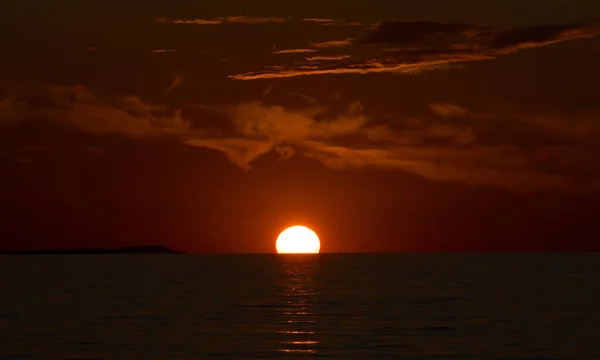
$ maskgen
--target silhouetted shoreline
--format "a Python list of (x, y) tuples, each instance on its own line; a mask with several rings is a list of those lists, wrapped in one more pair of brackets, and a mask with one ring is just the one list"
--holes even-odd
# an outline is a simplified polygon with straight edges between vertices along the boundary
[(74, 254), (72, 255), (81, 254), (184, 254), (184, 252), (178, 251), (165, 246), (159, 246), (141, 246), (127, 247), (108, 249), (97, 248), (79, 249), (46, 250), (13, 251), (0, 253), (2, 255), (38, 255), (61, 254)]

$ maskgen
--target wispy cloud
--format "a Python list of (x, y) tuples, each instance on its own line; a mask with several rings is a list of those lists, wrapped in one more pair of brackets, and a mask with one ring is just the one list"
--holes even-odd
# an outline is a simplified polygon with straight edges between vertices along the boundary
[(230, 23), (231, 24), (254, 24), (277, 23), (282, 23), (288, 21), (290, 18), (280, 17), (253, 17), (245, 15), (233, 16), (219, 17), (210, 19), (174, 19), (164, 18), (164, 17), (156, 19), (156, 22), (168, 24), (180, 24), (203, 25), (217, 25)]
[(318, 49), (342, 47), (348, 46), (353, 44), (353, 40), (351, 39), (346, 39), (342, 40), (336, 40), (320, 42), (313, 42), (312, 45), (313, 46)]
[(600, 34), (600, 23), (554, 25), (545, 25), (527, 28), (501, 29), (488, 26), (453, 23), (449, 24), (423, 21), (387, 21), (374, 26), (364, 38), (356, 40), (349, 39), (316, 43), (311, 44), (316, 49), (323, 49), (346, 46), (353, 56), (343, 63), (332, 65), (311, 67), (292, 65), (276, 70), (267, 68), (257, 71), (231, 75), (230, 80), (247, 80), (281, 78), (309, 75), (340, 74), (398, 73), (419, 73), (423, 71), (448, 67), (454, 64), (494, 59), (500, 56), (514, 53), (518, 51), (551, 45), (560, 42), (592, 37)]
[(168, 87), (166, 91), (169, 92), (179, 87), (183, 84), (184, 80), (184, 77), (180, 75), (176, 75), (173, 80), (171, 84)]
[(282, 155), (289, 157), (296, 147), (301, 146), (301, 142), (308, 139), (328, 139), (355, 133), (367, 123), (367, 117), (362, 112), (362, 106), (358, 103), (352, 104), (346, 112), (326, 121), (316, 121), (316, 116), (323, 113), (326, 109), (319, 107), (312, 107), (302, 110), (288, 110), (280, 106), (268, 106), (257, 103), (246, 103), (234, 107), (228, 112), (235, 130), (230, 138), (218, 138), (194, 137), (184, 140), (186, 144), (214, 149), (223, 152), (234, 163), (244, 169), (250, 169), (253, 161), (259, 156), (272, 151), (278, 152)]
[(329, 23), (334, 22), (334, 20), (330, 18), (306, 18), (301, 20), (307, 22), (324, 23)]
[(150, 51), (152, 52), (150, 53), (168, 53), (177, 52), (177, 49), (155, 49)]
[(542, 114), (537, 113), (531, 114), (516, 114), (514, 118), (525, 123), (532, 124), (552, 133), (557, 134), (570, 139), (577, 143), (586, 145), (600, 143), (600, 111), (582, 113), (565, 115), (565, 114), (548, 113)]
[(275, 54), (289, 54), (304, 53), (308, 53), (315, 52), (318, 50), (312, 49), (283, 49), (285, 50), (280, 50), (272, 52)]
[(269, 140), (234, 138), (216, 138), (192, 137), (182, 141), (188, 145), (212, 149), (222, 152), (231, 162), (243, 169), (248, 170), (251, 168), (251, 163), (259, 156), (270, 152), (275, 149), (275, 143)]
[(466, 116), (470, 114), (468, 110), (462, 107), (455, 104), (447, 103), (433, 103), (428, 105), (429, 108), (432, 113), (438, 115), (451, 118), (454, 117), (462, 117)]
[(317, 99), (315, 99), (315, 98), (305, 94), (297, 92), (289, 92), (288, 95), (299, 97), (307, 101), (312, 105), (314, 105), (318, 103)]
[(229, 23), (248, 24), (282, 23), (292, 21), (299, 22), (312, 23), (324, 26), (348, 26), (350, 27), (363, 26), (362, 22), (354, 21), (349, 21), (327, 18), (304, 18), (300, 19), (289, 16), (290, 17), (254, 17), (246, 15), (237, 15), (233, 16), (217, 17), (208, 19), (202, 18), (182, 19), (184, 18), (172, 18), (160, 17), (155, 20), (160, 23), (171, 24), (209, 25), (217, 25)]
[(363, 26), (363, 22), (353, 21), (347, 21), (339, 20), (328, 18), (305, 18), (301, 21), (316, 23), (321, 25), (336, 26)]
[(223, 18), (209, 19), (171, 19), (162, 17), (155, 20), (160, 23), (171, 24), (177, 24), (198, 25), (219, 25), (224, 23)]
[[(342, 169), (351, 167), (358, 168), (368, 166), (397, 169), (406, 171), (434, 181), (446, 181), (471, 185), (493, 185), (519, 191), (574, 190), (575, 185), (568, 177), (527, 168), (534, 164), (530, 162), (522, 165), (517, 161), (529, 161), (522, 152), (515, 148), (471, 148), (457, 149), (445, 147), (421, 147), (367, 148), (358, 149), (340, 146), (330, 146), (326, 144), (317, 142), (306, 143), (306, 155), (314, 158), (333, 168)], [(505, 166), (506, 159), (516, 156), (516, 166)]]
[(305, 66), (299, 67), (291, 66), (281, 70), (273, 71), (269, 69), (264, 71), (243, 73), (229, 76), (231, 80), (251, 80), (281, 78), (286, 78), (309, 75), (348, 74), (390, 73), (401, 73), (416, 74), (428, 70), (444, 68), (450, 64), (461, 62), (492, 59), (492, 57), (480, 55), (479, 56), (470, 54), (463, 57), (456, 57), (452, 59), (448, 59), (424, 61), (413, 63), (399, 63), (392, 61), (371, 60), (364, 62), (357, 62), (327, 66)]
[(190, 129), (190, 124), (182, 119), (181, 111), (163, 106), (151, 104), (137, 97), (118, 97), (110, 99), (97, 98), (91, 90), (81, 85), (69, 87), (54, 85), (43, 85), (39, 86), (13, 86), (9, 89), (8, 94), (0, 103), (0, 122), (19, 122), (33, 119), (51, 122), (56, 124), (75, 128), (83, 132), (97, 134), (117, 134), (138, 138), (189, 133)]
[(320, 56), (306, 57), (307, 62), (308, 61), (335, 61), (350, 58), (350, 55), (324, 55)]
[(527, 28), (514, 29), (505, 31), (500, 31), (496, 36), (492, 38), (491, 47), (496, 53), (501, 54), (511, 53), (523, 49), (528, 49), (545, 46), (561, 42), (573, 40), (593, 37), (600, 34), (600, 23), (592, 24), (572, 24), (550, 25), (545, 25)]

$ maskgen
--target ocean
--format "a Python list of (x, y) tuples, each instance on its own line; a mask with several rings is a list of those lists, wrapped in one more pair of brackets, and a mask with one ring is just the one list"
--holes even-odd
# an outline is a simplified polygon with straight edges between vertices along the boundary
[(309, 359), (314, 357), (337, 359), (512, 359), (517, 360), (600, 359), (600, 253), (547, 254), (371, 254), (261, 255), (53, 255), (0, 257), (0, 359)]

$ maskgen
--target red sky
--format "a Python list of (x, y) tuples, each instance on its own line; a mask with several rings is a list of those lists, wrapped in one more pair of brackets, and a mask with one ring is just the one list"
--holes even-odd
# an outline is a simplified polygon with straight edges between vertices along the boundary
[(202, 3), (107, 1), (93, 5), (67, 0), (54, 2), (26, 1), (0, 6), (0, 39), (3, 45), (0, 74), (0, 250), (122, 246), (159, 243), (190, 252), (273, 252), (276, 235), (288, 225), (301, 224), (315, 229), (323, 241), (322, 252), (426, 251), (600, 250), (600, 227), (596, 219), (600, 206), (600, 115), (599, 98), (600, 24), (588, 15), (600, 13), (598, 1), (537, 0), (527, 1), (421, 1), (416, 4), (394, 1), (304, 1), (301, 5), (272, 1)]

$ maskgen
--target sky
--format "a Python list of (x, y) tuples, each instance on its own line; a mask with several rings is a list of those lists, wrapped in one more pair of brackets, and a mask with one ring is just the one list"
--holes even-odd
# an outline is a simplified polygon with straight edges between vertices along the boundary
[(0, 250), (53, 249), (161, 244), (192, 253), (274, 253), (277, 234), (290, 225), (306, 225), (320, 234), (323, 252), (562, 251), (600, 250), (600, 67), (600, 2), (593, 0), (424, 0), (420, 1), (370, 0), (281, 2), (272, 0), (174, 1), (111, 0), (94, 3), (70, 0), (1, 2), (0, 8)]

